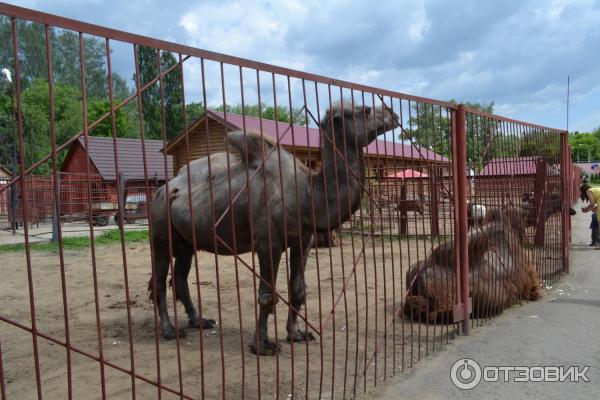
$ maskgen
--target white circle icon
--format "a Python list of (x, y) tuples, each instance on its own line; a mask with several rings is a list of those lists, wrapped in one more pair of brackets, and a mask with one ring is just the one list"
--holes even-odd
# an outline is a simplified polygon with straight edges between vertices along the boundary
[(457, 360), (453, 365), (450, 372), (450, 376), (453, 384), (457, 387), (464, 390), (472, 389), (478, 385), (482, 377), (482, 372), (481, 368), (477, 362), (471, 359), (465, 358)]

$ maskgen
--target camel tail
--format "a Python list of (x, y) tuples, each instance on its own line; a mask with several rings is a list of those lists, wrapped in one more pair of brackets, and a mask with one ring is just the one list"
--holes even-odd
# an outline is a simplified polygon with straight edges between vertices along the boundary
[(252, 167), (256, 168), (271, 149), (275, 147), (275, 142), (269, 137), (265, 135), (261, 136), (259, 133), (251, 132), (244, 133), (243, 131), (233, 131), (227, 134), (227, 139), (228, 145), (232, 147), (239, 155), (242, 162), (248, 167)]

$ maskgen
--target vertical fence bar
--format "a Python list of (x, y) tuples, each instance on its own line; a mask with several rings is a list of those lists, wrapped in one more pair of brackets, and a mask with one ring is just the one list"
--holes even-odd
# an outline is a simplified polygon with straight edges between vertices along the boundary
[(68, 399), (72, 399), (72, 365), (71, 346), (69, 322), (69, 309), (67, 301), (67, 286), (65, 270), (64, 256), (62, 236), (61, 213), (60, 186), (60, 180), (58, 171), (57, 150), (56, 152), (57, 142), (55, 122), (53, 77), (52, 68), (52, 52), (50, 27), (45, 25), (46, 58), (47, 68), (49, 104), (52, 163), (52, 190), (53, 226), (52, 241), (58, 243), (59, 257), (59, 262), (61, 281), (65, 338), (66, 348), (67, 370), (67, 381)]
[(569, 182), (568, 183), (570, 158), (568, 158), (568, 132), (564, 131), (560, 133), (560, 157), (561, 197), (561, 254), (563, 271), (567, 273), (569, 272), (569, 220), (570, 219), (569, 215), (570, 197), (568, 194), (568, 190)]
[(89, 137), (87, 107), (87, 88), (84, 47), (85, 45), (83, 33), (79, 32), (79, 55), (80, 79), (82, 99), (82, 113), (83, 135), (86, 160), (85, 167), (86, 187), (87, 213), (90, 238), (90, 249), (92, 273), (96, 324), (98, 347), (98, 353), (101, 387), (101, 396), (102, 400), (106, 400), (106, 386), (103, 339), (100, 314), (97, 265), (95, 246), (95, 238), (92, 208), (92, 195), (91, 183), (89, 178), (91, 174), (91, 164), (89, 146)]
[(43, 399), (42, 392), (40, 369), (40, 363), (38, 347), (38, 338), (33, 281), (32, 264), (31, 260), (27, 206), (28, 206), (26, 186), (25, 142), (23, 124), (21, 97), (21, 86), (20, 77), (19, 56), (17, 34), (17, 22), (14, 16), (11, 20), (14, 64), (15, 68), (15, 91), (16, 101), (17, 125), (19, 140), (19, 165), (20, 181), (22, 201), (22, 212), (26, 261), (31, 321), (31, 330), (36, 382), (37, 396), (39, 400)]
[(0, 339), (0, 393), (2, 400), (7, 399), (6, 394), (3, 363), (3, 353), (2, 342)]
[[(125, 190), (120, 179), (117, 182), (117, 193), (119, 197), (118, 208), (118, 222), (120, 234), (121, 251), (126, 305), (130, 359), (131, 377), (131, 391), (132, 399), (136, 400), (136, 391), (134, 345), (132, 322), (131, 307), (127, 261), (127, 255), (125, 241), (124, 222), (124, 210), (120, 200)], [(110, 39), (107, 37), (105, 41), (108, 92), (110, 105), (110, 124), (113, 147), (115, 175), (120, 178), (119, 160), (116, 119), (116, 111), (114, 102)]]
[(465, 107), (461, 104), (454, 112), (456, 123), (453, 127), (453, 162), (456, 166), (456, 176), (454, 177), (456, 182), (455, 205), (458, 211), (455, 215), (457, 218), (457, 235), (455, 239), (459, 262), (457, 266), (457, 288), (459, 288), (459, 292), (457, 292), (457, 298), (462, 305), (463, 318), (462, 323), (463, 335), (469, 335), (470, 331), (469, 314), (470, 316), (469, 289), (468, 243), (467, 210), (467, 170), (466, 147), (466, 129)]
[[(534, 245), (541, 248), (544, 246), (545, 240), (545, 233), (546, 217), (545, 213), (546, 203), (546, 190), (547, 186), (546, 177), (547, 164), (545, 160), (541, 158), (535, 161), (536, 170), (534, 204), (537, 211), (536, 228), (534, 239)], [(562, 151), (561, 156), (562, 158)]]

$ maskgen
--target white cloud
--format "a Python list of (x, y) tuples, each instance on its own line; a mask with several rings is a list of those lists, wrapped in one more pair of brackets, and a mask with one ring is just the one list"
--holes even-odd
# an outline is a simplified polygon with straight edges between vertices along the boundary
[[(598, 75), (600, 32), (600, 3), (590, 0), (562, 0), (523, 2), (475, 2), (460, 0), (452, 5), (438, 0), (368, 2), (300, 0), (215, 1), (173, 2), (167, 6), (158, 0), (133, 0), (124, 5), (114, 0), (107, 0), (100, 4), (95, 0), (42, 2), (37, 0), (24, 0), (21, 4), (70, 17), (161, 38), (172, 38), (181, 43), (219, 52), (426, 97), (464, 101), (496, 102), (498, 111), (552, 125), (562, 126), (566, 75), (572, 76), (573, 124), (583, 130), (593, 129), (598, 123), (591, 105), (600, 103)], [(186, 87), (194, 91), (187, 98), (198, 98), (199, 88), (198, 68), (186, 67), (186, 77), (197, 79)], [(217, 71), (206, 76), (212, 97), (219, 98), (220, 78)], [(239, 91), (239, 83), (229, 82), (227, 92)], [(120, 6), (120, 13), (100, 12)]]

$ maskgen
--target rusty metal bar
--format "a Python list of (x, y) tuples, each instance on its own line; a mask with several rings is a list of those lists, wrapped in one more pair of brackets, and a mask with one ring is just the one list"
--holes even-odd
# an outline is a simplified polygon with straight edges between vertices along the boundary
[(458, 210), (457, 231), (456, 239), (458, 242), (456, 250), (459, 255), (459, 264), (457, 264), (457, 276), (459, 280), (456, 287), (459, 288), (460, 299), (463, 316), (462, 323), (463, 335), (469, 335), (470, 331), (469, 314), (470, 316), (469, 291), (469, 276), (468, 253), (467, 228), (467, 212), (466, 208), (467, 192), (466, 148), (466, 135), (465, 128), (466, 124), (465, 115), (465, 107), (459, 104), (458, 109), (455, 113), (456, 123), (453, 133), (454, 134), (453, 149), (454, 155), (453, 162), (456, 166), (456, 173), (455, 180), (457, 183), (455, 197), (455, 206)]
[(67, 299), (67, 293), (65, 269), (61, 216), (61, 211), (60, 188), (56, 147), (56, 134), (52, 65), (52, 51), (49, 25), (45, 25), (44, 30), (46, 54), (48, 89), (49, 103), (52, 169), (53, 183), (53, 208), (56, 213), (56, 223), (58, 243), (60, 273), (61, 281), (61, 289), (63, 308), (63, 314), (65, 334), (67, 366), (67, 395), (69, 399), (73, 398), (72, 372), (71, 343), (69, 324), (69, 309)]
[[(28, 222), (28, 204), (26, 188), (24, 180), (20, 180), (21, 192), (23, 197), (22, 202), (24, 238), (26, 262), (31, 321), (31, 329), (36, 383), (37, 394), (38, 400), (43, 399), (40, 371), (40, 363), (38, 347), (38, 336), (36, 318), (34, 289), (33, 284), (32, 265), (30, 251), (29, 229)], [(24, 177), (25, 165), (25, 147), (21, 98), (21, 88), (18, 45), (17, 34), (17, 25), (16, 20), (13, 16), (11, 20), (12, 35), (13, 55), (15, 75), (16, 108), (18, 121), (17, 128), (19, 139), (19, 166), (20, 172)]]

